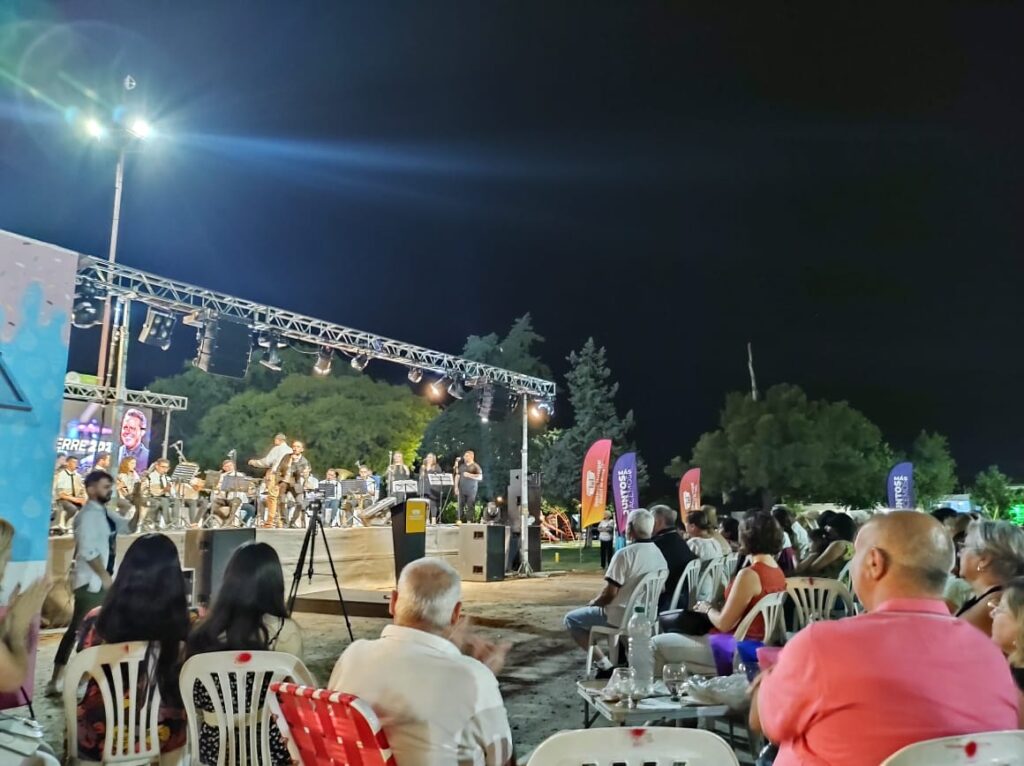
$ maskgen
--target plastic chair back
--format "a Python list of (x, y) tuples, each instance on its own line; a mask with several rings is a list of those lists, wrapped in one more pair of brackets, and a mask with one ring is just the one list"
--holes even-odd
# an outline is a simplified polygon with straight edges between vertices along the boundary
[[(263, 696), (271, 694), (265, 690), (270, 683), (291, 679), (312, 685), (312, 677), (301, 660), (287, 653), (270, 651), (223, 651), (195, 655), (187, 660), (181, 669), (179, 685), (188, 720), (189, 741), (193, 760), (199, 764), (199, 725), (204, 722), (217, 725), (219, 744), (217, 766), (225, 766), (239, 763), (272, 764), (270, 745), (270, 711)], [(213, 703), (213, 714), (196, 708), (193, 687), (198, 680)], [(251, 674), (252, 682), (247, 691), (247, 678)]]
[(94, 646), (74, 654), (66, 669), (63, 699), (67, 739), (67, 754), (70, 763), (78, 763), (78, 691), (83, 678), (94, 683), (103, 700), (106, 736), (103, 743), (102, 764), (148, 764), (160, 758), (160, 742), (158, 730), (158, 717), (161, 697), (154, 673), (160, 648), (147, 642), (129, 642)]
[(784, 591), (771, 593), (763, 597), (748, 613), (741, 621), (733, 633), (736, 643), (745, 640), (750, 628), (759, 615), (764, 617), (765, 631), (763, 643), (767, 645), (772, 643), (781, 633), (783, 610), (783, 605), (788, 593)]
[(688, 598), (687, 605), (691, 609), (696, 600), (697, 588), (697, 584), (700, 577), (701, 567), (701, 561), (698, 559), (692, 559), (684, 569), (678, 581), (670, 603), (668, 609), (673, 610), (679, 608), (682, 594), (686, 593)]
[(726, 570), (726, 555), (705, 562), (696, 589), (698, 598), (709, 601), (714, 601), (721, 595), (728, 582), (729, 575)]
[(786, 579), (786, 591), (795, 604), (795, 629), (799, 630), (812, 622), (832, 619), (837, 602), (841, 603), (845, 611), (845, 616), (851, 616), (855, 614), (852, 596), (844, 585), (837, 580), (811, 577), (791, 577)]
[(283, 731), (287, 731), (289, 748), (300, 763), (333, 766), (396, 766), (386, 737), (377, 718), (369, 704), (350, 694), (288, 683), (271, 683), (269, 704)]
[(645, 575), (633, 591), (627, 604), (624, 614), (623, 625), (619, 626), (622, 630), (626, 629), (630, 618), (638, 606), (643, 606), (647, 616), (657, 625), (659, 600), (667, 579), (668, 571), (663, 569)]
[(907, 746), (885, 760), (881, 766), (1024, 766), (1024, 731), (1015, 730), (1009, 731), (989, 732), (929, 740)]
[(553, 735), (539, 745), (530, 757), (527, 766), (615, 766), (673, 766), (680, 763), (689, 766), (738, 766), (739, 762), (732, 749), (720, 736), (705, 730), (667, 727), (634, 728), (620, 727), (565, 731)]
[(846, 563), (839, 573), (837, 579), (847, 590), (847, 591), (852, 593), (852, 580), (851, 567), (852, 561)]

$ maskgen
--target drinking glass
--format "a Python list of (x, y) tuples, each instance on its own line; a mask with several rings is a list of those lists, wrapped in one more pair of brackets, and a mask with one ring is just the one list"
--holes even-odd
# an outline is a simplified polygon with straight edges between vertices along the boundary
[(617, 700), (628, 700), (635, 686), (636, 674), (633, 668), (623, 667), (614, 669), (605, 688), (605, 696), (608, 698), (613, 698)]
[(663, 669), (663, 680), (671, 696), (672, 701), (679, 701), (688, 676), (687, 669), (684, 663), (674, 663), (670, 664), (666, 664)]

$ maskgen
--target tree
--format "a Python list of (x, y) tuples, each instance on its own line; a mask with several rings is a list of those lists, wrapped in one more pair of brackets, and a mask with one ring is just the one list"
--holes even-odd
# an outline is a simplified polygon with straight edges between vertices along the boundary
[(992, 465), (985, 470), (977, 474), (970, 492), (971, 500), (981, 506), (993, 519), (1006, 518), (1011, 507), (1021, 502), (1021, 492), (1012, 489), (1009, 478), (999, 470), (998, 466)]
[(941, 434), (922, 431), (914, 441), (910, 458), (914, 468), (914, 482), (917, 498), (922, 507), (928, 508), (932, 503), (953, 492), (956, 485), (956, 463), (950, 455), (947, 438)]
[[(615, 402), (619, 384), (611, 382), (611, 372), (607, 365), (606, 351), (589, 338), (580, 350), (569, 355), (570, 369), (566, 376), (566, 384), (573, 415), (573, 424), (562, 432), (557, 439), (548, 449), (543, 466), (546, 495), (562, 502), (568, 502), (579, 497), (582, 466), (586, 452), (594, 441), (604, 438), (610, 438), (617, 454), (634, 450), (631, 434), (634, 426), (633, 412), (629, 411), (623, 416), (619, 416)], [(646, 475), (641, 471), (640, 486), (646, 484)]]

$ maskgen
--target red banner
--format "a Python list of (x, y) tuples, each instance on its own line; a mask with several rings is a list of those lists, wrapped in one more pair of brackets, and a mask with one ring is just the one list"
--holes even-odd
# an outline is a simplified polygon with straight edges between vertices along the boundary
[(700, 468), (692, 468), (683, 475), (679, 485), (679, 504), (681, 515), (701, 508), (700, 476)]
[(588, 451), (583, 464), (582, 475), (581, 508), (581, 529), (602, 521), (606, 509), (608, 482), (608, 468), (612, 443), (610, 439), (603, 439), (595, 442)]

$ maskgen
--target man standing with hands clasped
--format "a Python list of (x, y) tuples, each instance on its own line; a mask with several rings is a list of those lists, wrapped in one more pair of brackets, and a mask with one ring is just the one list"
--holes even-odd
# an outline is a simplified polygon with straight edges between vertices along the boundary
[(474, 521), (476, 499), (479, 483), (483, 477), (482, 469), (475, 461), (475, 453), (471, 449), (465, 451), (461, 463), (457, 459), (456, 470), (456, 488), (458, 496), (458, 519), (460, 523)]

